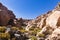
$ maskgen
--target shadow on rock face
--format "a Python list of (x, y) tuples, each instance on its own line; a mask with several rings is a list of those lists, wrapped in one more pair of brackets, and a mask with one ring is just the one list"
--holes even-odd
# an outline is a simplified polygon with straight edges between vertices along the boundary
[(9, 20), (7, 25), (11, 25), (14, 26), (14, 21), (15, 20), (11, 19)]

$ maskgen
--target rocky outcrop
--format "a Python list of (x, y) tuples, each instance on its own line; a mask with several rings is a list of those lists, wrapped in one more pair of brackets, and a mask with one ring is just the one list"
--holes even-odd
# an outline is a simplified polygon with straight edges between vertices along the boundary
[(21, 27), (22, 26), (26, 27), (27, 26), (29, 21), (32, 21), (29, 19), (17, 18), (16, 22), (16, 26)]
[(29, 20), (27, 19), (26, 19), (18, 18), (20, 19), (16, 18), (16, 17), (13, 12), (13, 11), (10, 10), (2, 4), (0, 2), (0, 26), (5, 25), (11, 25), (20, 27), (21, 26), (27, 25), (28, 21), (30, 21), (30, 18)]
[[(40, 32), (38, 32), (36, 36), (37, 36), (38, 38), (39, 34), (44, 34), (46, 36), (42, 37), (46, 40), (60, 40), (60, 3), (56, 6), (58, 7), (54, 7), (56, 8), (54, 9), (51, 11), (50, 11), (43, 15), (39, 16), (31, 21), (27, 23), (29, 24), (27, 25), (26, 30), (30, 31), (28, 30), (33, 27), (38, 27), (42, 29)], [(41, 38), (41, 37), (40, 36), (40, 38)]]
[(56, 28), (52, 33), (52, 34), (48, 36), (45, 40), (60, 40), (60, 28)]
[[(45, 34), (45, 36), (46, 39), (44, 40), (60, 40), (60, 9), (59, 11), (60, 8), (58, 4), (58, 7), (53, 10), (51, 15), (46, 18), (46, 23), (45, 27), (41, 28), (43, 29), (37, 34), (43, 34), (41, 33)], [(46, 37), (47, 36), (48, 34), (48, 37)]]
[(53, 28), (58, 28), (56, 27), (60, 26), (59, 24), (60, 24), (59, 20), (60, 22), (59, 18), (60, 20), (60, 11), (55, 11), (48, 17), (47, 17), (46, 21), (46, 25), (48, 25)]
[(36, 28), (37, 27), (42, 28), (46, 25), (46, 18), (52, 14), (52, 11), (48, 11), (47, 13), (37, 17), (34, 19), (30, 21), (29, 21), (27, 26), (26, 28), (28, 31), (30, 27), (31, 28), (34, 24)]
[(0, 3), (0, 25), (7, 25), (10, 19), (12, 19), (12, 21), (15, 17), (14, 13), (10, 10), (9, 10), (4, 6)]

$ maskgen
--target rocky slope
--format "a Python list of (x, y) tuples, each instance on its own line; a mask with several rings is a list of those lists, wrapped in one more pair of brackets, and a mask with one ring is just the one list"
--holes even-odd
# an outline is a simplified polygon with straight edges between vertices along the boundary
[(12, 19), (12, 21), (15, 17), (15, 16), (11, 10), (9, 10), (4, 6), (0, 3), (0, 25), (7, 25), (10, 19)]
[[(13, 11), (10, 10), (1, 3), (0, 3), (0, 26), (13, 25), (13, 26), (23, 26), (22, 24), (25, 24), (26, 25), (28, 23), (28, 21), (31, 21), (27, 19), (26, 20), (21, 18), (20, 19), (16, 18), (16, 16), (14, 15)], [(25, 23), (26, 23), (26, 24)]]
[(38, 27), (43, 30), (41, 30), (41, 31), (37, 33), (37, 36), (39, 36), (39, 34), (44, 34), (45, 36), (44, 35), (44, 40), (60, 40), (60, 35), (59, 37), (60, 32), (59, 34), (60, 30), (59, 32), (60, 28), (60, 3), (57, 3), (59, 4), (55, 7), (56, 8), (51, 11), (48, 11), (47, 13), (37, 17), (37, 18), (29, 22), (26, 28), (26, 30), (28, 30), (29, 32), (30, 28), (34, 27)]

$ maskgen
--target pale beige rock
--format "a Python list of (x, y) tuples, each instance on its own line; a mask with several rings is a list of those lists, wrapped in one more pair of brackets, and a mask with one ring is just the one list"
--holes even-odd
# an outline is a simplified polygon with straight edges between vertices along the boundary
[(28, 22), (28, 24), (26, 28), (28, 31), (30, 27), (31, 29), (32, 25), (36, 24), (35, 28), (36, 27), (43, 28), (46, 24), (46, 18), (51, 15), (52, 11), (48, 11), (47, 14), (46, 14), (39, 16), (32, 20)]
[(55, 28), (53, 29), (57, 28), (58, 18), (59, 20), (60, 15), (60, 11), (56, 11), (54, 12), (48, 17), (47, 17), (46, 21), (46, 25), (48, 25), (53, 28)]
[(39, 21), (37, 27), (42, 28), (44, 27), (46, 23), (45, 24), (45, 19), (47, 18), (42, 18), (40, 22)]
[(48, 36), (50, 37), (46, 37), (48, 38), (44, 40), (49, 40), (47, 39), (52, 40), (56, 40), (60, 39), (60, 28), (56, 28), (52, 33), (52, 34)]

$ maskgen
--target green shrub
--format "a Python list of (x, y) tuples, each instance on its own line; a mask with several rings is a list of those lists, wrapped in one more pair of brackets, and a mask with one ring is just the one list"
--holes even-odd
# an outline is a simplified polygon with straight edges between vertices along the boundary
[(0, 27), (0, 32), (4, 32), (6, 29), (6, 27)]
[(38, 39), (34, 36), (30, 36), (32, 37), (29, 39), (33, 40), (37, 40)]
[(40, 34), (37, 36), (42, 37), (46, 36), (44, 35), (46, 34)]
[(0, 38), (10, 38), (10, 37), (9, 33), (0, 33)]
[(29, 28), (30, 31), (32, 31), (36, 28), (34, 27)]
[(19, 28), (17, 27), (13, 27), (10, 29), (15, 30), (19, 30)]
[(39, 28), (35, 28), (34, 31), (39, 32), (42, 30)]

